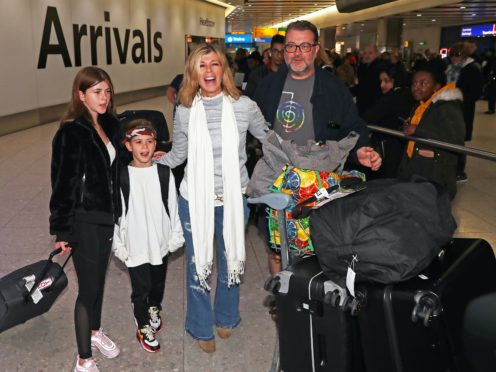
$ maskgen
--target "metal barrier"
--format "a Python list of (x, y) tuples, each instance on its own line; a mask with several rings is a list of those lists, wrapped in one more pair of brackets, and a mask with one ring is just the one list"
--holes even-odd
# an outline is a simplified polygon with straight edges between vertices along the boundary
[(371, 131), (407, 140), (411, 140), (420, 143), (425, 144), (446, 150), (454, 152), (468, 155), (492, 161), (496, 161), (496, 153), (489, 152), (484, 150), (475, 149), (463, 146), (436, 140), (416, 137), (414, 136), (406, 136), (403, 132), (390, 129), (374, 125), (368, 125), (368, 127)]

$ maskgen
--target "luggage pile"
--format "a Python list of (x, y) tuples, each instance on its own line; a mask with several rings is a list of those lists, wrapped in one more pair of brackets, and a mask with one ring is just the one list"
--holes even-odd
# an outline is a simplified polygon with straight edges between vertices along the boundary
[(486, 241), (479, 239), (452, 239), (456, 224), (451, 214), (449, 198), (444, 191), (426, 181), (415, 179), (412, 183), (387, 180), (365, 182), (366, 188), (344, 198), (332, 201), (313, 211), (310, 227), (316, 254), (301, 257), (267, 283), (266, 288), (275, 294), (279, 337), (280, 363), (281, 371), (378, 372), (397, 371), (408, 372), (473, 371), (463, 347), (462, 331), (465, 309), (472, 300), (482, 295), (496, 291), (496, 262), (492, 248)]

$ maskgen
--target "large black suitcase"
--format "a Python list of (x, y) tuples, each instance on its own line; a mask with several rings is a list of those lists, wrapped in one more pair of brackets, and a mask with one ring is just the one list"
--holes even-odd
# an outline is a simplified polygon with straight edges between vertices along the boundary
[(496, 291), (496, 262), (492, 248), (486, 241), (479, 239), (455, 239), (445, 247), (431, 265), (418, 276), (407, 281), (391, 285), (367, 285), (367, 306), (358, 316), (361, 343), (367, 372), (472, 372), (463, 345), (463, 319), (468, 303), (481, 295)]
[(277, 311), (277, 322), (279, 338), (280, 366), (282, 371), (287, 372), (323, 371), (332, 372), (338, 372), (359, 371), (361, 359), (353, 358), (355, 344), (353, 340), (354, 328), (349, 310), (358, 311), (359, 304), (353, 301), (346, 294), (346, 290), (336, 285), (325, 277), (315, 256), (307, 256), (302, 258), (277, 275), (270, 283), (275, 296)]
[(48, 260), (42, 260), (19, 269), (7, 275), (0, 279), (0, 333), (8, 329), (46, 312), (51, 308), (55, 300), (67, 285), (68, 281), (63, 269), (69, 258), (67, 259), (62, 267), (59, 264), (52, 261), (53, 257), (62, 250), (58, 249), (51, 252)]

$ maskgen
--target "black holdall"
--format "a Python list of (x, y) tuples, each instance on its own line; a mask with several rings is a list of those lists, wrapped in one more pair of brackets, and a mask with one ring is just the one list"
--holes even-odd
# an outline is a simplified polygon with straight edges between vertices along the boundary
[(332, 201), (313, 211), (310, 223), (310, 228), (316, 254), (325, 274), (332, 280), (344, 286), (351, 267), (354, 271), (354, 282), (373, 282), (387, 284), (403, 281), (416, 276), (431, 263), (443, 245), (450, 241), (456, 228), (456, 223), (452, 215), (449, 197), (445, 191), (422, 178), (414, 177), (409, 182), (389, 179), (376, 180), (365, 183), (366, 188), (347, 197)]

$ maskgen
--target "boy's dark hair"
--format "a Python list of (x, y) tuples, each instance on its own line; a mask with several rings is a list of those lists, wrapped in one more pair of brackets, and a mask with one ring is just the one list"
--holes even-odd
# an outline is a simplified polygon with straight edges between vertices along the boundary
[(318, 33), (316, 26), (312, 23), (308, 21), (304, 20), (296, 20), (298, 21), (291, 22), (287, 27), (286, 31), (286, 35), (292, 30), (296, 30), (301, 31), (308, 30), (312, 32), (314, 36), (314, 43), (317, 43), (319, 38)]
[(379, 70), (379, 74), (384, 73), (388, 75), (394, 82), (394, 88), (401, 87), (407, 87), (411, 86), (411, 78), (406, 71), (396, 65), (389, 63), (385, 63)]
[(273, 36), (271, 40), (271, 44), (270, 47), (272, 48), (275, 43), (284, 44), (285, 42), (285, 37), (283, 35), (277, 34)]
[(127, 134), (130, 131), (137, 129), (145, 129), (150, 132), (154, 134), (155, 139), (157, 138), (157, 134), (155, 129), (152, 123), (148, 120), (140, 118), (132, 120), (127, 124), (126, 128), (126, 133), (125, 139), (126, 141), (130, 141), (132, 137), (129, 137)]

